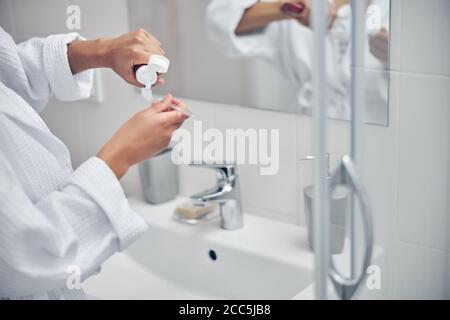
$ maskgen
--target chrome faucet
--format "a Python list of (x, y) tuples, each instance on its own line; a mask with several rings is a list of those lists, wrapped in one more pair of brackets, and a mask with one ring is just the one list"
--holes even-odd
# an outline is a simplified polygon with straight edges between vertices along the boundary
[(209, 190), (191, 196), (191, 199), (195, 205), (201, 206), (209, 202), (218, 203), (220, 207), (221, 223), (221, 228), (228, 230), (235, 230), (240, 229), (244, 226), (243, 219), (243, 214), (241, 197), (239, 179), (235, 164), (192, 164), (193, 167), (207, 168), (214, 169), (217, 174), (217, 184)]

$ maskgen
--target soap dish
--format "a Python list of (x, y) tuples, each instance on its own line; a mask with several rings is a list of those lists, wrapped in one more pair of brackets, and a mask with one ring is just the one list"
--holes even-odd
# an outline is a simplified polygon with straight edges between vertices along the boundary
[(174, 212), (173, 216), (175, 220), (188, 224), (193, 225), (197, 224), (202, 221), (210, 220), (218, 216), (218, 214), (211, 214), (218, 211), (218, 205), (214, 203), (210, 203), (203, 206), (199, 206), (195, 205), (191, 202), (185, 202), (177, 207)]

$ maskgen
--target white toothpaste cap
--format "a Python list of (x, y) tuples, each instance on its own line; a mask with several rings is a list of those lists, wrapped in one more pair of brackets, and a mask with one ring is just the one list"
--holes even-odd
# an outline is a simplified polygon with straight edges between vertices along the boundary
[(149, 60), (148, 64), (141, 67), (136, 71), (136, 79), (146, 87), (142, 89), (142, 95), (146, 100), (151, 101), (153, 100), (152, 87), (157, 81), (158, 73), (165, 73), (168, 71), (170, 64), (170, 60), (163, 56), (157, 55), (152, 55)]

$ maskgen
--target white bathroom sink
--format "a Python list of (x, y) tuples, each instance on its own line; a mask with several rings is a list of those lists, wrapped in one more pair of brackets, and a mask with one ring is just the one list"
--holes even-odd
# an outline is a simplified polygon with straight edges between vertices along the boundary
[(143, 216), (149, 224), (149, 230), (143, 237), (123, 253), (116, 255), (105, 263), (101, 273), (87, 280), (84, 284), (84, 289), (88, 294), (103, 299), (291, 299), (313, 282), (313, 256), (308, 247), (306, 230), (301, 227), (285, 224), (247, 214), (245, 216), (245, 228), (237, 231), (226, 231), (219, 228), (219, 217), (195, 226), (183, 224), (174, 220), (171, 215), (177, 205), (186, 199), (180, 199), (158, 206), (151, 206), (139, 199), (133, 197), (130, 202), (133, 209)]

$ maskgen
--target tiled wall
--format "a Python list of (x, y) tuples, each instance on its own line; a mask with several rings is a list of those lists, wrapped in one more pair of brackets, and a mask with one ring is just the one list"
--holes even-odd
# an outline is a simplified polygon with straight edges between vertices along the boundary
[[(359, 168), (369, 194), (375, 217), (376, 243), (386, 251), (381, 262), (385, 298), (450, 298), (450, 194), (450, 156), (449, 152), (450, 120), (450, 0), (393, 0), (391, 33), (392, 41), (392, 66), (390, 96), (390, 127), (365, 125), (359, 134)], [(280, 171), (277, 176), (265, 177), (258, 175), (258, 167), (244, 166), (239, 167), (245, 211), (290, 223), (304, 224), (302, 188), (311, 183), (311, 164), (296, 161), (311, 153), (311, 118), (225, 105), (187, 100), (196, 117), (186, 124), (186, 128), (192, 128), (192, 120), (202, 119), (205, 127), (230, 128), (280, 128)], [(69, 104), (52, 101), (43, 116), (51, 128), (70, 148), (75, 166), (95, 153), (120, 124), (143, 105), (138, 94), (109, 71), (101, 71), (105, 101), (101, 104), (82, 102)], [(127, 7), (125, 0), (40, 1), (41, 21), (34, 24), (36, 10), (30, 10), (31, 0), (0, 0), (0, 19), (3, 27), (23, 39), (31, 35), (65, 31), (55, 12), (64, 12), (67, 3), (79, 3), (83, 9), (83, 34), (88, 37), (119, 34), (128, 31)], [(349, 151), (349, 124), (341, 121), (329, 121), (329, 150), (332, 155), (332, 162), (335, 166), (341, 156)], [(182, 167), (180, 171), (182, 195), (189, 195), (207, 187), (214, 182), (214, 176), (206, 170)], [(132, 170), (125, 181), (127, 190), (132, 193), (139, 189), (136, 170)], [(107, 9), (109, 19), (89, 19)], [(16, 20), (11, 20), (11, 9)]]
[(403, 0), (394, 5), (397, 31), (393, 53), (392, 92), (396, 107), (393, 125), (397, 127), (394, 138), (397, 145), (396, 174), (397, 178), (396, 189), (395, 245), (390, 251), (395, 282), (392, 295), (408, 298), (436, 298), (449, 297), (450, 287), (443, 279), (450, 268), (449, 261), (450, 208), (448, 200), (450, 191), (449, 179), (450, 159), (450, 19), (450, 0), (433, 0), (425, 2), (416, 0)]

